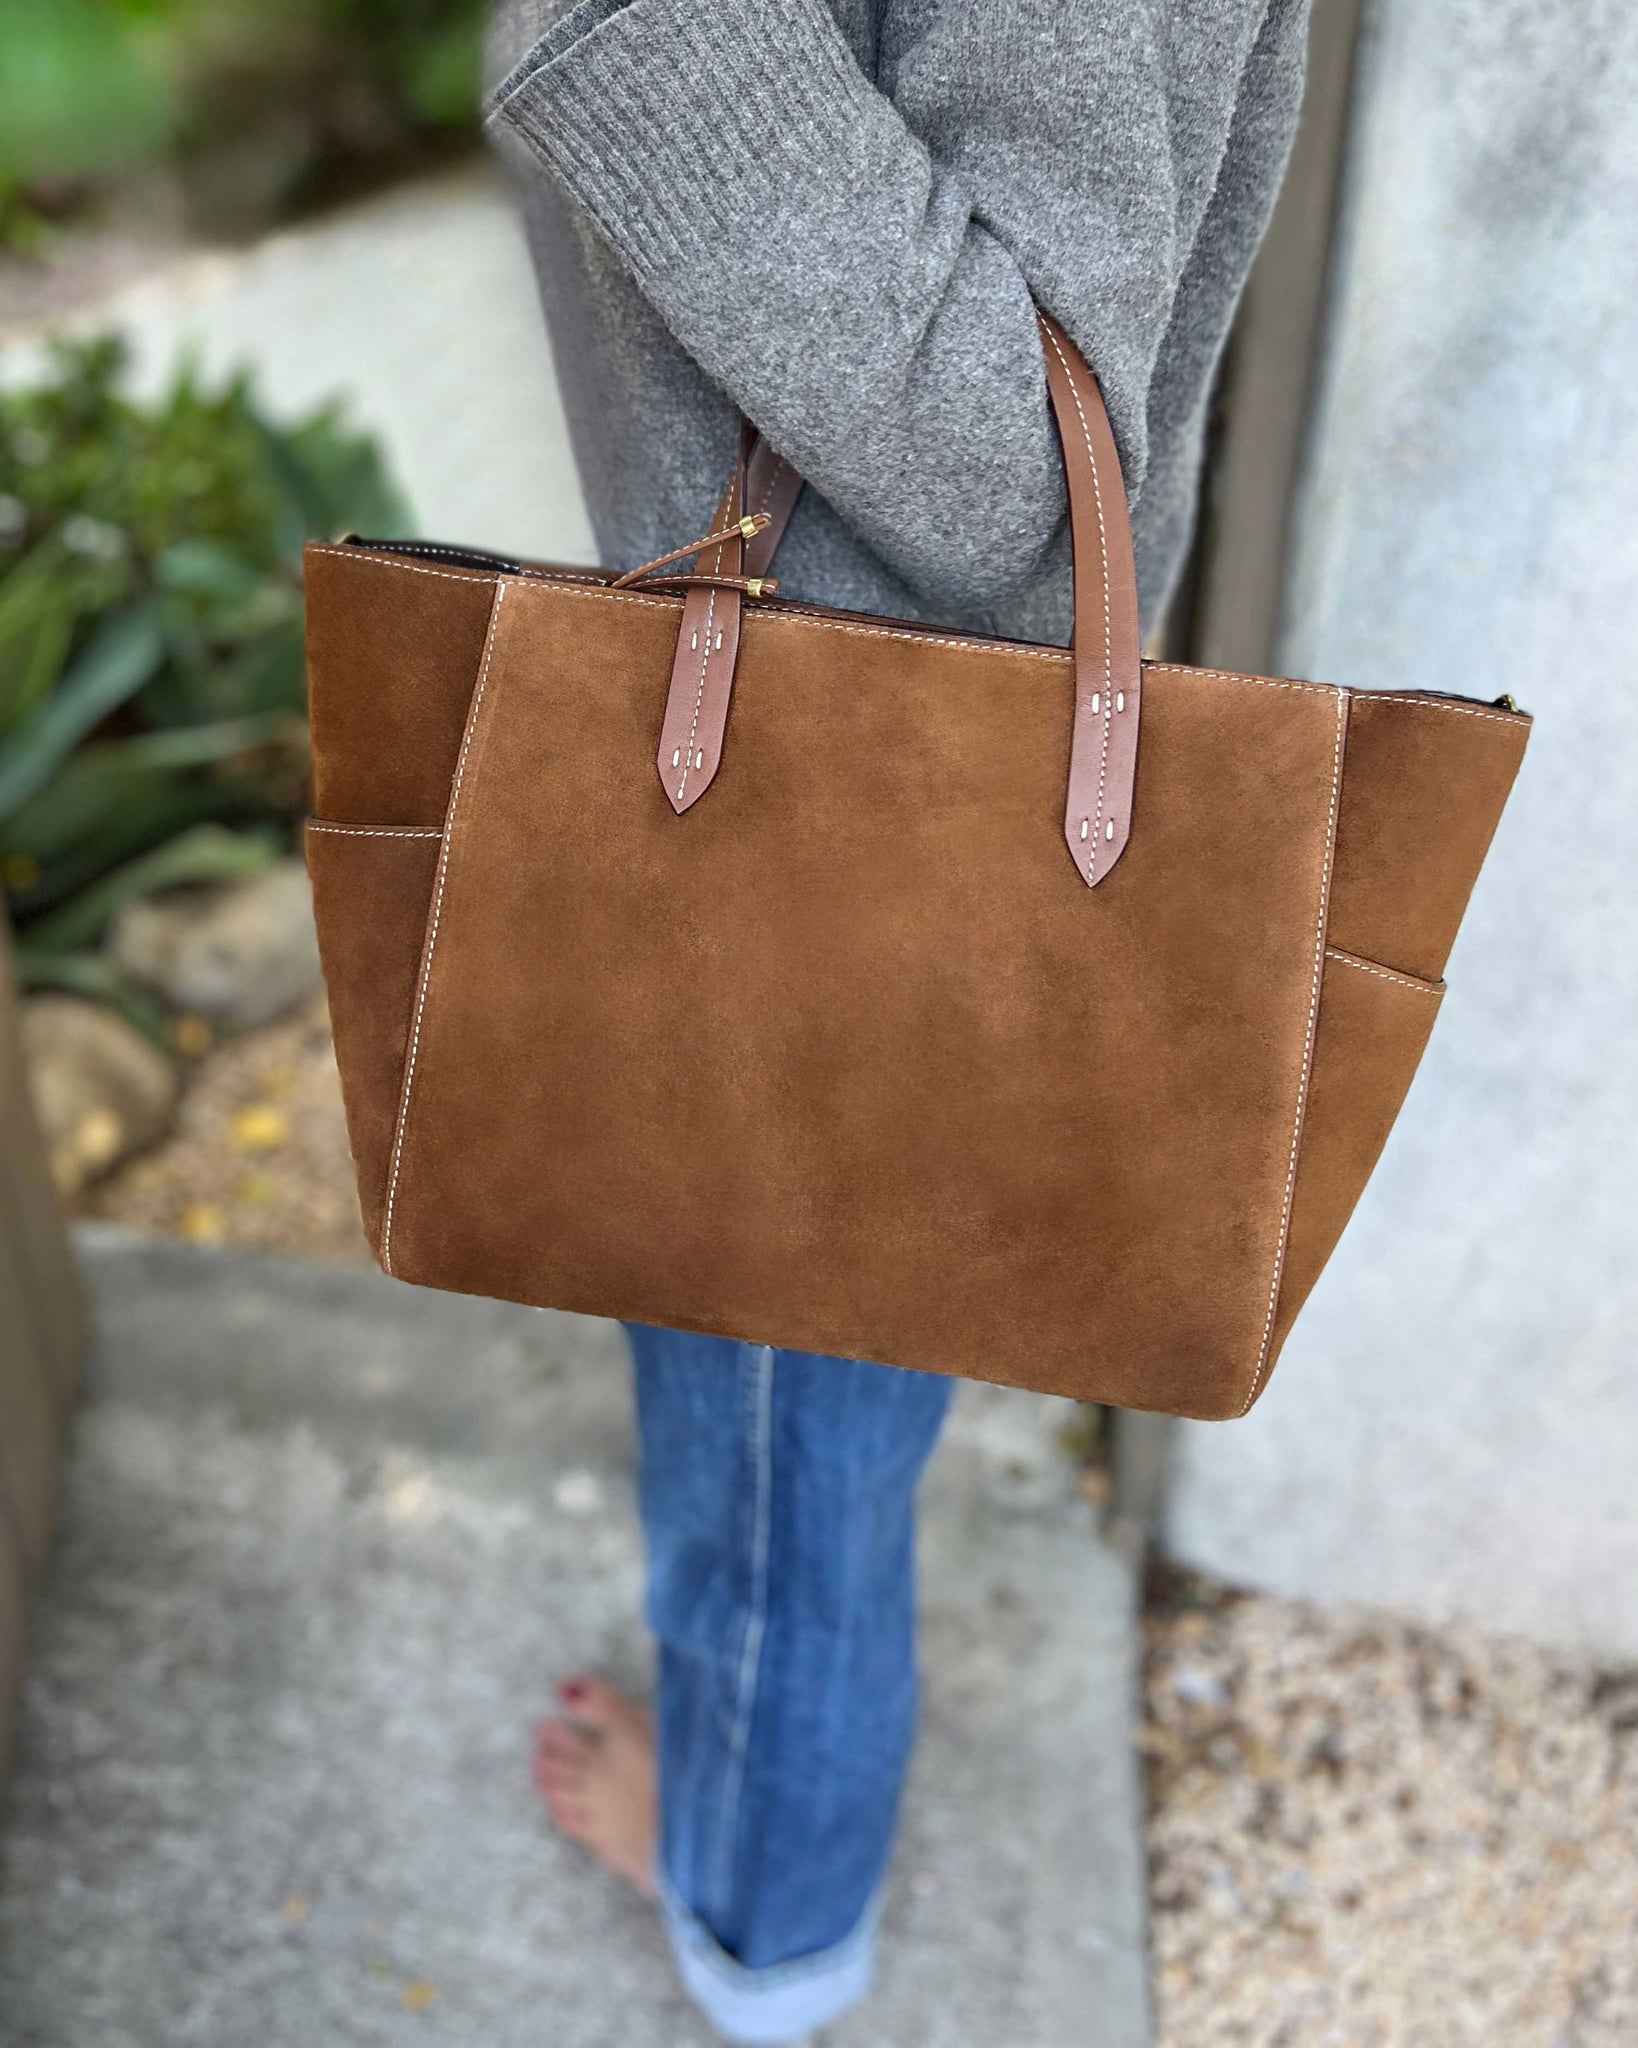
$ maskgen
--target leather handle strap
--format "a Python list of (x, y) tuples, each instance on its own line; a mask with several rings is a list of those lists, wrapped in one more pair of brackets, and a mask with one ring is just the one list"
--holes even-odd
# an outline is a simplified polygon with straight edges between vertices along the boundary
[(1039, 312), (1049, 394), (1063, 449), (1072, 529), (1076, 701), (1064, 830), (1071, 856), (1089, 887), (1103, 880), (1121, 857), (1130, 835), (1141, 706), (1141, 635), (1135, 562), (1125, 490), (1117, 451), (1097, 381), (1070, 339), (1049, 315)]
[(746, 574), (753, 576), (765, 576), (780, 543), (803, 486), (803, 480), (784, 457), (778, 454), (758, 433), (748, 461), (744, 486), (744, 510), (751, 515), (764, 514), (769, 524), (748, 544), (746, 551)]
[[(1141, 641), (1135, 563), (1124, 485), (1118, 455), (1097, 381), (1062, 327), (1039, 313), (1048, 391), (1063, 450), (1073, 535), (1075, 707), (1064, 833), (1078, 872), (1090, 887), (1102, 881), (1118, 861), (1130, 837), (1141, 706)], [(658, 756), (659, 774), (673, 807), (680, 815), (705, 793), (720, 766), (743, 612), (743, 579), (765, 576), (803, 485), (796, 472), (746, 423), (742, 428), (738, 460), (712, 527), (736, 530), (696, 564), (700, 576), (718, 580), (690, 587), (684, 608)], [(766, 513), (768, 524), (748, 540), (736, 528), (747, 513)]]

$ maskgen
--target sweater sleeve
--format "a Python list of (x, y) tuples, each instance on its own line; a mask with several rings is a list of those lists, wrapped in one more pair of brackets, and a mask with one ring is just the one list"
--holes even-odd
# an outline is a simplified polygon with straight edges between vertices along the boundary
[[(1030, 583), (1064, 516), (1061, 462), (1047, 407), (1033, 304), (1038, 300), (1067, 327), (1101, 378), (1134, 501), (1147, 473), (1149, 385), (1211, 189), (1194, 190), (1178, 165), (1221, 161), (1245, 68), (1270, 0), (1218, 0), (1180, 58), (1172, 0), (942, 0), (919, 39), (883, 66), (887, 90), (873, 85), (824, 0), (578, 0), (493, 95), (491, 119), (538, 159), (611, 244), (678, 341), (896, 573), (933, 605), (1002, 606)], [(1173, 148), (1178, 122), (1202, 124), (1187, 152)]]

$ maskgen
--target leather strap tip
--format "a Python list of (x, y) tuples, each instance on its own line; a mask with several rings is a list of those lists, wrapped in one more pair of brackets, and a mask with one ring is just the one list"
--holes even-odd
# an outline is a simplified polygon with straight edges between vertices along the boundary
[(1082, 882), (1090, 889), (1105, 880), (1120, 860), (1129, 841), (1129, 821), (1104, 818), (1097, 839), (1093, 838), (1092, 821), (1072, 811), (1065, 821), (1065, 841)]
[(656, 763), (658, 775), (673, 812), (680, 817), (705, 793), (714, 778), (718, 761), (698, 749), (691, 764), (683, 763), (680, 747), (662, 748)]

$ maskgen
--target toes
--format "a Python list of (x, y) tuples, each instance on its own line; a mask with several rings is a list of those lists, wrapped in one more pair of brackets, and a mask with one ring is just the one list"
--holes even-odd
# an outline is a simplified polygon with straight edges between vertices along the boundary
[(584, 1763), (591, 1748), (591, 1742), (586, 1734), (571, 1724), (553, 1720), (542, 1723), (536, 1732), (536, 1755), (570, 1759)]
[(546, 1722), (538, 1728), (530, 1772), (537, 1790), (549, 1800), (563, 1796), (578, 1797), (583, 1793), (592, 1746), (586, 1737), (562, 1723)]
[(536, 1785), (545, 1792), (560, 1789), (579, 1796), (587, 1789), (588, 1774), (575, 1758), (542, 1753), (536, 1756), (532, 1773)]
[(604, 1727), (615, 1717), (622, 1702), (620, 1695), (603, 1680), (588, 1674), (574, 1674), (557, 1688), (560, 1704), (573, 1721), (586, 1728), (597, 1729)]
[(575, 1675), (558, 1688), (560, 1701), (570, 1724), (600, 1742), (631, 1743), (646, 1748), (652, 1744), (652, 1718), (648, 1708), (631, 1699), (602, 1680), (591, 1675)]
[(539, 1784), (555, 1786), (572, 1786), (577, 1790), (586, 1784), (588, 1773), (577, 1757), (558, 1757), (549, 1751), (542, 1751), (534, 1761), (534, 1777)]
[(586, 1841), (590, 1831), (590, 1815), (585, 1807), (570, 1797), (549, 1792), (544, 1796), (548, 1814), (557, 1830), (568, 1838), (578, 1841)]
[(571, 1758), (537, 1753), (533, 1770), (533, 1782), (553, 1821), (560, 1831), (577, 1839), (584, 1839), (590, 1824), (590, 1809), (587, 1801), (585, 1773)]
[(558, 1790), (580, 1793), (584, 1790), (585, 1774), (568, 1761), (542, 1755), (535, 1759), (532, 1774), (536, 1787), (549, 1795)]

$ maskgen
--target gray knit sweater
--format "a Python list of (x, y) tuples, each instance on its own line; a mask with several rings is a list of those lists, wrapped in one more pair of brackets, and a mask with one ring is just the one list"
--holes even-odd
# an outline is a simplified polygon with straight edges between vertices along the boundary
[(496, 17), (490, 126), (519, 175), (571, 432), (603, 561), (626, 567), (702, 533), (726, 478), (741, 409), (810, 482), (777, 563), (785, 594), (1036, 639), (1066, 639), (1070, 607), (1064, 492), (1031, 301), (1039, 301), (1074, 336), (1103, 383), (1129, 484), (1146, 621), (1166, 598), (1188, 539), (1210, 378), (1284, 166), (1300, 96), (1308, 0), (577, 0), (505, 0)]

